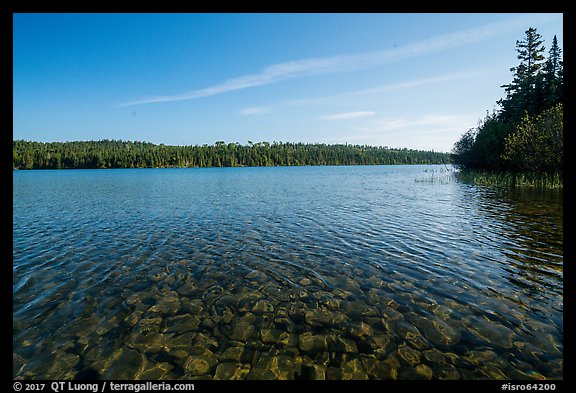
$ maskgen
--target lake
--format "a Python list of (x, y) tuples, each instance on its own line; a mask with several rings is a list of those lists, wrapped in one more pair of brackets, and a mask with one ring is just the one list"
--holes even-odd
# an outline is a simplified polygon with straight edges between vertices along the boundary
[(458, 181), (449, 166), (394, 166), (284, 167), (13, 171), (13, 378), (35, 379), (563, 379), (563, 192), (516, 190), (476, 186)]

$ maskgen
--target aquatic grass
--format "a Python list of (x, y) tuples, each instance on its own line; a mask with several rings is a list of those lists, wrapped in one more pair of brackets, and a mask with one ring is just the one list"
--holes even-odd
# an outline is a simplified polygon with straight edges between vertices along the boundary
[(455, 173), (455, 177), (459, 180), (468, 183), (484, 186), (497, 186), (513, 188), (520, 187), (543, 189), (563, 189), (563, 176), (559, 173), (549, 173), (527, 172), (520, 173), (510, 172), (496, 172), (468, 170), (463, 170)]
[(414, 179), (415, 182), (420, 183), (426, 183), (447, 184), (455, 180), (456, 169), (452, 168), (444, 167), (444, 168), (428, 170), (429, 169), (425, 169), (424, 172), (426, 176)]

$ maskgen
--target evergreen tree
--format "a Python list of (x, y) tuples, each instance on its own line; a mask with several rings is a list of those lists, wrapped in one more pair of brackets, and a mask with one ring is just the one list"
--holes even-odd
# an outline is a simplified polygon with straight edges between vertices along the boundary
[(561, 56), (561, 50), (558, 44), (556, 34), (553, 39), (548, 58), (543, 69), (543, 89), (544, 99), (548, 107), (551, 107), (563, 101), (563, 64)]
[(543, 66), (544, 54), (545, 49), (541, 35), (537, 33), (537, 29), (532, 27), (525, 31), (526, 36), (525, 39), (516, 42), (518, 57), (520, 64), (516, 67), (510, 69), (514, 74), (513, 81), (509, 84), (501, 86), (506, 89), (507, 97), (497, 102), (502, 108), (501, 116), (504, 121), (511, 121), (516, 123), (524, 116), (525, 112), (532, 113), (537, 113), (544, 109), (541, 104), (541, 100), (537, 100), (538, 94), (538, 89), (541, 88), (542, 79), (541, 70)]
[(498, 101), (501, 109), (491, 115), (487, 114), (484, 120), (480, 122), (477, 128), (467, 131), (454, 146), (452, 158), (455, 164), (466, 169), (477, 169), (546, 172), (560, 172), (562, 166), (563, 66), (560, 47), (555, 35), (546, 60), (543, 54), (545, 49), (542, 38), (535, 28), (528, 28), (524, 40), (515, 42), (520, 64), (512, 69), (513, 79), (510, 84), (504, 85), (506, 97)]

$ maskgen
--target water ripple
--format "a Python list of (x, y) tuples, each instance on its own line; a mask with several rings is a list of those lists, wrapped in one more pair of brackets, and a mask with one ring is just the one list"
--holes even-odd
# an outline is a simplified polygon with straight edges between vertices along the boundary
[(304, 374), (316, 378), (421, 378), (429, 373), (433, 378), (562, 378), (563, 308), (563, 224), (561, 195), (510, 192), (458, 183), (425, 181), (422, 174), (441, 170), (433, 166), (377, 167), (332, 167), (130, 170), (106, 171), (20, 171), (14, 174), (13, 276), (14, 378), (68, 379), (89, 368), (108, 378), (148, 379), (170, 378), (295, 378)]

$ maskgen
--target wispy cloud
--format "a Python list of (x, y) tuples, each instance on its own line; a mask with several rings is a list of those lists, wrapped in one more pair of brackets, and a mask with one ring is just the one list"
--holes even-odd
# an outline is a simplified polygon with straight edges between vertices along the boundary
[(320, 119), (324, 120), (346, 120), (359, 118), (371, 116), (375, 115), (375, 112), (369, 111), (358, 111), (354, 112), (348, 112), (329, 115), (325, 116)]
[(240, 109), (239, 114), (245, 116), (260, 115), (262, 114), (269, 113), (271, 109), (268, 107), (250, 107), (248, 108)]
[(437, 151), (450, 151), (445, 146), (451, 146), (456, 141), (463, 131), (473, 125), (475, 118), (472, 114), (452, 114), (432, 113), (418, 116), (372, 118), (360, 125), (355, 125), (332, 135), (324, 139), (333, 143), (341, 143), (346, 142), (386, 146), (405, 147), (428, 150), (433, 149)]
[(463, 130), (470, 126), (471, 120), (473, 123), (474, 115), (458, 114), (460, 115), (435, 114), (423, 115), (425, 116), (414, 117), (380, 118), (372, 120), (366, 125), (353, 127), (353, 130), (365, 133), (384, 133), (388, 134), (392, 132), (400, 132), (404, 133), (408, 131), (415, 134), (422, 132), (426, 133), (456, 130)]
[(180, 94), (149, 97), (120, 104), (119, 107), (131, 106), (152, 103), (178, 101), (196, 99), (254, 87), (272, 84), (291, 79), (318, 75), (354, 71), (376, 67), (405, 59), (424, 55), (460, 46), (479, 42), (539, 21), (546, 21), (559, 15), (539, 14), (530, 14), (506, 19), (474, 28), (438, 36), (391, 49), (358, 54), (299, 60), (271, 65), (259, 73), (240, 76), (206, 88), (189, 91)]
[(325, 96), (310, 98), (295, 99), (286, 101), (287, 105), (309, 105), (322, 104), (328, 101), (341, 98), (360, 95), (365, 95), (376, 94), (413, 88), (424, 86), (436, 83), (442, 83), (465, 79), (477, 78), (482, 75), (490, 72), (486, 70), (471, 70), (465, 72), (445, 74), (426, 78), (424, 78), (385, 85), (367, 89), (351, 91)]

